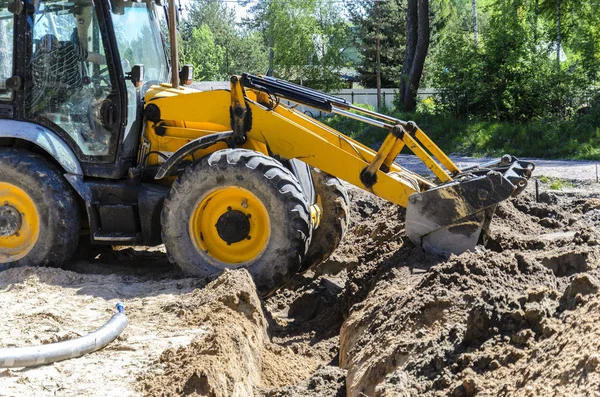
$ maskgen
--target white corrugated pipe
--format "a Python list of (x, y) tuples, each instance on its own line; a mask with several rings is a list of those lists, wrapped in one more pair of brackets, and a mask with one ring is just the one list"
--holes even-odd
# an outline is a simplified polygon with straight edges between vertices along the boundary
[(79, 357), (91, 352), (96, 351), (104, 347), (117, 338), (127, 325), (128, 321), (124, 311), (124, 306), (119, 302), (116, 306), (118, 313), (114, 314), (108, 322), (99, 329), (85, 336), (71, 340), (50, 344), (37, 346), (13, 348), (6, 348), (0, 349), (0, 368), (10, 368), (27, 367), (51, 363), (67, 359)]

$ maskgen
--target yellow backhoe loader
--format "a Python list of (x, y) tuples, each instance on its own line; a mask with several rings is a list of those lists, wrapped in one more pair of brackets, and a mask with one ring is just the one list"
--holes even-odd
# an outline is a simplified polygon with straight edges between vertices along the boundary
[[(355, 107), (345, 100), (271, 77), (248, 75), (232, 76), (229, 89), (200, 91), (181, 86), (191, 82), (191, 66), (178, 67), (176, 44), (175, 8), (156, 0), (18, 0), (0, 3), (0, 36), (4, 44), (0, 56), (0, 150), (0, 270), (15, 266), (59, 265), (69, 260), (83, 236), (89, 243), (103, 245), (166, 245), (170, 260), (190, 275), (209, 276), (228, 268), (248, 268), (261, 292), (268, 295), (295, 275), (325, 260), (339, 244), (348, 225), (349, 200), (342, 180), (406, 208), (406, 233), (415, 244), (434, 254), (447, 255), (473, 249), (490, 222), (498, 203), (522, 192), (535, 165), (509, 157), (468, 169), (459, 169), (416, 124)], [(283, 100), (356, 119), (386, 129), (389, 134), (377, 152), (285, 104)], [(405, 146), (418, 156), (437, 178), (433, 182), (393, 162)]]

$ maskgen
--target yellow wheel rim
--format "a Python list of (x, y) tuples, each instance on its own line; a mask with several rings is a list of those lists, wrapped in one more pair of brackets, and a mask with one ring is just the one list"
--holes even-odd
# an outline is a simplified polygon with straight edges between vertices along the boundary
[(190, 218), (189, 227), (190, 235), (197, 249), (220, 262), (227, 264), (241, 264), (253, 260), (263, 252), (267, 245), (270, 235), (270, 220), (268, 212), (261, 200), (248, 190), (240, 187), (224, 187), (212, 191), (199, 200)]
[[(4, 182), (0, 182), (0, 226), (3, 235), (0, 236), (0, 263), (6, 263), (16, 261), (26, 256), (34, 246), (38, 239), (40, 230), (40, 225), (39, 214), (36, 205), (28, 194), (20, 188), (12, 184)], [(18, 218), (17, 224), (14, 220)]]

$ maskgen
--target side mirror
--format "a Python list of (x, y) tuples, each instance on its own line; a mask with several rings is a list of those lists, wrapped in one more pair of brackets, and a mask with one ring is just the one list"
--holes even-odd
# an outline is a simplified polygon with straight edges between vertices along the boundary
[(130, 72), (128, 73), (126, 77), (131, 81), (136, 88), (138, 88), (142, 86), (144, 79), (144, 65), (140, 64), (135, 64), (132, 68)]
[(185, 85), (191, 85), (193, 80), (193, 66), (188, 64), (185, 65), (184, 64), (179, 74), (180, 82)]

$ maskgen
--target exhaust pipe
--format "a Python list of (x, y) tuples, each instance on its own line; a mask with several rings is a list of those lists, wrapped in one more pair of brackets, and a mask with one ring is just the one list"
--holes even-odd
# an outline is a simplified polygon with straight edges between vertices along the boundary
[(6, 348), (0, 349), (0, 368), (13, 368), (28, 367), (46, 364), (77, 357), (96, 351), (104, 347), (118, 337), (128, 324), (127, 317), (124, 312), (124, 308), (123, 304), (119, 302), (116, 306), (118, 313), (114, 314), (108, 322), (99, 329), (85, 336), (71, 340), (45, 345), (15, 348)]

